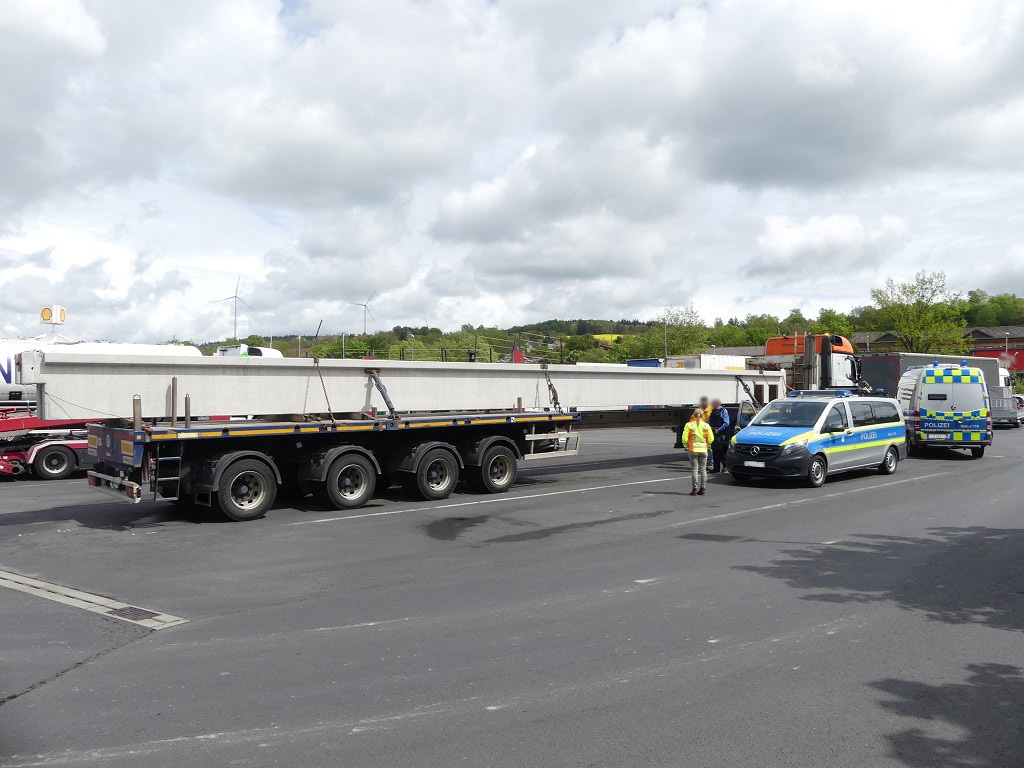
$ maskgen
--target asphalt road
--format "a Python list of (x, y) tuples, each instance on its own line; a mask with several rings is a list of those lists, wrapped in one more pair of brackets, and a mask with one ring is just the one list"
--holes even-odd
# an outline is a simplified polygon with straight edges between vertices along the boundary
[(686, 496), (688, 476), (664, 431), (624, 430), (588, 435), (582, 457), (530, 466), (507, 496), (456, 495), (443, 503), (413, 503), (394, 495), (348, 516), (307, 505), (281, 506), (260, 522), (226, 523), (207, 513), (185, 516), (170, 503), (120, 504), (84, 489), (84, 481), (0, 483), (0, 568), (186, 618), (189, 623), (155, 632), (29, 595), (0, 588), (0, 764), (7, 766), (438, 766), (873, 766), (1024, 766), (1024, 430), (998, 432), (996, 446), (980, 462), (950, 451), (905, 461), (891, 478), (868, 472), (832, 479), (819, 491), (777, 483), (740, 487), (719, 476), (703, 499)]

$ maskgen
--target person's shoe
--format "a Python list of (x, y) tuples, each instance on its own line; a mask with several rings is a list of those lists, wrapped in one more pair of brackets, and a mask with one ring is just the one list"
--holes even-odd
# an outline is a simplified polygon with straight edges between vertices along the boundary
[(689, 494), (689, 495), (694, 496), (698, 494), (698, 493), (697, 489), (693, 489)]
[(697, 495), (705, 495), (706, 493), (705, 487), (698, 490), (700, 491), (697, 491)]

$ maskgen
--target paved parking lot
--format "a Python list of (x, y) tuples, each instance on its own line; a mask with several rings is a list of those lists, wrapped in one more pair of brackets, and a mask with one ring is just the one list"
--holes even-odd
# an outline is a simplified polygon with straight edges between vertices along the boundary
[(527, 466), (513, 492), (503, 496), (460, 494), (440, 503), (410, 502), (395, 493), (349, 515), (319, 508), (310, 500), (277, 507), (265, 520), (237, 524), (161, 502), (127, 506), (87, 490), (83, 480), (0, 483), (0, 569), (182, 618), (188, 623), (156, 631), (8, 588), (0, 591), (0, 765), (98, 765), (477, 766), (1014, 766), (1024, 764), (1024, 557), (1024, 430), (1000, 431), (994, 448), (980, 462), (950, 451), (905, 461), (891, 478), (867, 472), (834, 478), (818, 491), (774, 482), (742, 487), (717, 476), (705, 498), (687, 497), (688, 473), (665, 430), (619, 430), (587, 435), (582, 456)]

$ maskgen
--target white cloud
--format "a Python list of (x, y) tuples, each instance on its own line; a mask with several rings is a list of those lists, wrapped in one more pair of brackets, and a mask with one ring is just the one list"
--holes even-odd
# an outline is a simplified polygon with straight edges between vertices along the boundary
[(780, 282), (808, 280), (817, 282), (821, 271), (827, 271), (831, 274), (849, 274), (874, 269), (888, 256), (895, 255), (908, 232), (907, 224), (896, 216), (885, 216), (874, 226), (866, 225), (858, 216), (846, 214), (835, 214), (826, 216), (814, 216), (802, 223), (795, 222), (784, 216), (771, 216), (766, 219), (764, 230), (756, 240), (761, 254), (746, 264), (746, 274)]
[(865, 303), (870, 287), (890, 275), (907, 278), (920, 268), (945, 269), (955, 284), (1024, 291), (1018, 208), (1024, 188), (1024, 80), (1024, 10), (1011, 0), (950, 4), (864, 0), (811, 4), (785, 0), (638, 0), (372, 2), (352, 0), (183, 0), (172, 4), (22, 0), (6, 4), (0, 26), (0, 165), (0, 331), (32, 333), (38, 306), (55, 300), (69, 307), (74, 335), (144, 339), (224, 336), (232, 323), (222, 299), (242, 274), (242, 294), (253, 307), (239, 320), (242, 331), (312, 332), (321, 318), (331, 330), (360, 329), (361, 312), (348, 305), (376, 291), (377, 324), (521, 323), (553, 316), (645, 316), (692, 299), (711, 316)]

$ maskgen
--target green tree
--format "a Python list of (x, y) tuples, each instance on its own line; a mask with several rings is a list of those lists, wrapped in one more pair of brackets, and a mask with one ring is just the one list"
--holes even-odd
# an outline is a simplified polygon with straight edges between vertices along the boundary
[(709, 331), (707, 340), (709, 344), (718, 347), (737, 347), (750, 345), (747, 330), (738, 324), (730, 323), (716, 326)]
[(816, 333), (824, 333), (837, 334), (849, 338), (853, 337), (854, 329), (849, 317), (841, 313), (829, 308), (821, 308), (816, 322), (812, 325), (811, 330)]
[(854, 331), (885, 331), (890, 329), (882, 327), (882, 322), (879, 315), (879, 310), (874, 306), (866, 305), (854, 308), (849, 315), (850, 322)]
[(966, 345), (963, 336), (967, 303), (962, 295), (949, 291), (945, 272), (929, 273), (921, 270), (911, 282), (899, 282), (888, 278), (884, 287), (872, 290), (871, 295), (879, 313), (879, 320), (897, 337), (899, 346), (905, 351), (919, 353), (956, 353), (966, 350)]
[(609, 357), (616, 362), (624, 362), (630, 359), (655, 358), (663, 358), (667, 349), (669, 355), (691, 354), (704, 351), (708, 345), (708, 330), (700, 316), (691, 306), (680, 308), (668, 308), (652, 321), (650, 329), (641, 334), (623, 336), (613, 344)]
[(749, 345), (763, 345), (767, 339), (781, 334), (780, 323), (779, 319), (773, 315), (765, 314), (760, 315), (747, 315), (743, 323), (747, 333)]
[(793, 308), (788, 316), (779, 323), (780, 329), (784, 334), (793, 335), (801, 334), (809, 330), (811, 324), (803, 315), (800, 308)]

